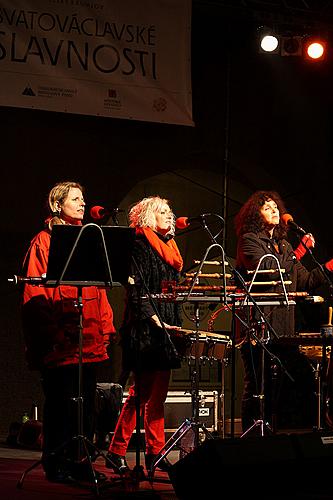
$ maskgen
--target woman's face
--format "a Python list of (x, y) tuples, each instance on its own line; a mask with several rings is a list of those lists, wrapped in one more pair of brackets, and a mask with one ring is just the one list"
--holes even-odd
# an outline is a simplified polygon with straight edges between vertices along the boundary
[(67, 197), (63, 203), (59, 205), (60, 211), (60, 218), (66, 222), (73, 225), (78, 224), (83, 220), (85, 209), (85, 203), (82, 192), (79, 188), (70, 188)]
[(271, 200), (267, 200), (261, 208), (260, 211), (262, 217), (266, 224), (271, 228), (274, 226), (279, 224), (280, 218), (279, 210), (275, 201)]
[(164, 205), (161, 209), (155, 212), (156, 226), (156, 231), (163, 235), (167, 234), (170, 230), (172, 226), (173, 218), (173, 214), (169, 206), (168, 205)]

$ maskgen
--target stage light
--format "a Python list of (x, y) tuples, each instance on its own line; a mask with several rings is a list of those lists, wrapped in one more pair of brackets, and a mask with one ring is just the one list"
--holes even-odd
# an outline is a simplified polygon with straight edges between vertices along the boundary
[(319, 38), (307, 38), (304, 42), (304, 54), (307, 60), (319, 61), (323, 60), (326, 56), (326, 42), (323, 40)]
[(279, 40), (277, 36), (271, 34), (267, 34), (263, 36), (262, 37), (260, 41), (260, 48), (265, 52), (273, 53), (278, 51), (279, 45)]
[(257, 29), (257, 44), (259, 52), (264, 53), (268, 53), (275, 54), (279, 52), (279, 36), (275, 33), (275, 29), (270, 26), (258, 26)]
[(257, 28), (257, 39), (258, 49), (260, 53), (278, 54), (281, 56), (298, 56), (311, 61), (320, 61), (326, 58), (328, 54), (328, 50), (327, 33), (322, 33), (317, 27), (315, 29), (303, 26), (261, 26)]
[(281, 37), (281, 56), (301, 56), (302, 54), (302, 41), (303, 37), (301, 36), (285, 36)]

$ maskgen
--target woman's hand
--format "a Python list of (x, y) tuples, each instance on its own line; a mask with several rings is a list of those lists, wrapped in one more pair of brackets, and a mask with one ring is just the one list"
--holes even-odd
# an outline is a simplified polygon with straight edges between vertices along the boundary
[(157, 315), (153, 315), (151, 318), (152, 321), (157, 327), (162, 328), (164, 327), (165, 329), (170, 330), (181, 330), (181, 328), (180, 326), (170, 325), (166, 323), (163, 323), (163, 326)]
[(295, 257), (296, 255), (297, 260), (299, 260), (306, 254), (307, 250), (313, 248), (315, 245), (315, 240), (312, 234), (310, 233), (306, 233), (302, 238), (301, 242), (298, 246), (294, 251)]

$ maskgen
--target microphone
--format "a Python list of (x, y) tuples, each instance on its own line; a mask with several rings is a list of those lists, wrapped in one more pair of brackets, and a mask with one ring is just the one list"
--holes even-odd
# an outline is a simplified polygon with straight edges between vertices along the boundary
[(220, 218), (223, 223), (225, 221), (224, 220), (221, 216), (217, 214), (208, 213), (206, 214), (202, 214), (198, 216), (188, 217), (180, 217), (176, 219), (175, 224), (178, 229), (184, 229), (190, 226), (191, 223), (196, 222), (203, 222), (205, 217), (214, 215)]
[(101, 206), (93, 206), (90, 210), (90, 215), (93, 219), (98, 220), (102, 219), (103, 218), (108, 215), (115, 216), (117, 213), (124, 212), (124, 210), (119, 208), (105, 208)]
[(286, 213), (284, 214), (283, 214), (281, 218), (284, 223), (291, 228), (303, 234), (307, 234), (307, 233), (304, 229), (294, 222), (293, 218), (290, 214)]

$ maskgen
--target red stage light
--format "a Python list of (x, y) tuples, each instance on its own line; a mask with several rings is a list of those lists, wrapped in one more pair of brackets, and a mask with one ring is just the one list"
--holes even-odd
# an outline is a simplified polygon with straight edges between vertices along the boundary
[(306, 59), (315, 61), (319, 61), (323, 60), (326, 56), (327, 49), (327, 45), (325, 41), (321, 39), (317, 38), (313, 38), (305, 40), (303, 48)]

